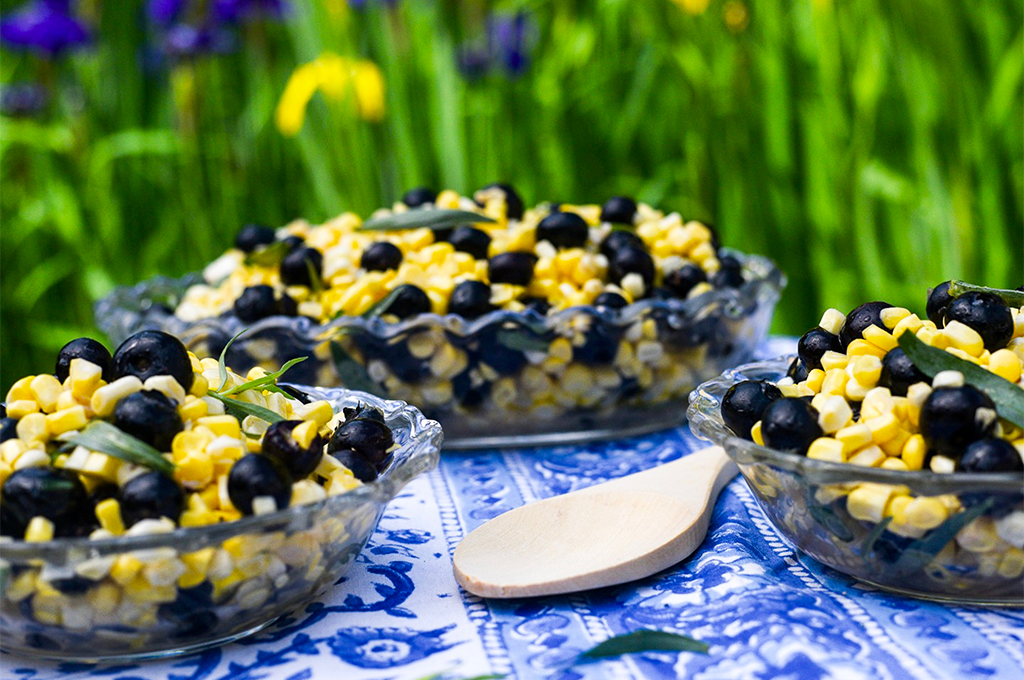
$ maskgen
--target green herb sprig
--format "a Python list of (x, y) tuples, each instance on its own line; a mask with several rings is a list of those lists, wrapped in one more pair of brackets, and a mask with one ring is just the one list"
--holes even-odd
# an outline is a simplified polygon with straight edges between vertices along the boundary
[(69, 450), (79, 445), (94, 452), (102, 453), (129, 463), (149, 468), (170, 476), (174, 473), (175, 465), (167, 459), (153, 446), (123, 431), (114, 425), (101, 420), (95, 420), (80, 430), (58, 438), (67, 444), (64, 448)]
[(983, 286), (976, 285), (957, 280), (950, 281), (948, 292), (951, 296), (956, 297), (968, 292), (984, 292), (993, 294), (1003, 299), (1006, 304), (1015, 307), (1019, 307), (1024, 306), (1024, 292), (1016, 290), (992, 288)]
[(663, 631), (646, 629), (636, 631), (611, 638), (580, 654), (577, 663), (582, 663), (634, 653), (654, 651), (684, 651), (707, 654), (708, 650), (707, 644), (684, 635)]
[(464, 210), (423, 208), (401, 212), (367, 220), (356, 231), (395, 231), (428, 228), (434, 230), (457, 226), (463, 224), (488, 223), (494, 223), (495, 220), (479, 213)]

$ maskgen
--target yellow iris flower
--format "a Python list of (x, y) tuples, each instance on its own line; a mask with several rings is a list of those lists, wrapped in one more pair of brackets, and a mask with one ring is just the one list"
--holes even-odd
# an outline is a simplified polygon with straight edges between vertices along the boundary
[(340, 101), (352, 92), (359, 116), (367, 121), (376, 122), (382, 120), (384, 113), (384, 82), (380, 69), (371, 61), (353, 59), (325, 52), (317, 59), (296, 68), (285, 87), (275, 113), (275, 122), (280, 132), (287, 136), (295, 136), (302, 129), (308, 104), (316, 92), (320, 91), (329, 99)]

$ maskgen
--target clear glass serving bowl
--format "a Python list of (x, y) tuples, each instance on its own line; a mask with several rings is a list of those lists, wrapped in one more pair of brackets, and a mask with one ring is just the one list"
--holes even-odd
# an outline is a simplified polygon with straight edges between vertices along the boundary
[[(1024, 478), (1014, 473), (934, 473), (930, 471), (903, 472), (816, 460), (764, 447), (734, 435), (723, 422), (720, 402), (731, 385), (744, 380), (778, 380), (784, 376), (793, 356), (743, 365), (699, 386), (691, 395), (688, 415), (691, 429), (699, 437), (722, 446), (736, 463), (766, 515), (778, 530), (800, 550), (838, 571), (875, 586), (905, 595), (964, 604), (1024, 606)], [(877, 521), (856, 519), (847, 509), (847, 499), (859, 488), (883, 500), (887, 494), (937, 498), (948, 510), (948, 518), (930, 530), (900, 530), (883, 511)]]
[(390, 463), (377, 480), (325, 500), (217, 525), (178, 529), (170, 533), (96, 540), (85, 538), (59, 539), (44, 543), (0, 542), (0, 649), (25, 656), (85, 661), (172, 656), (192, 652), (250, 635), (331, 586), (346, 572), (376, 526), (384, 508), (412, 478), (437, 466), (442, 436), (440, 425), (406, 404), (348, 390), (301, 387), (313, 399), (327, 399), (336, 410), (362, 402), (382, 409), (397, 445)]
[[(424, 314), (392, 324), (380, 318), (342, 317), (322, 325), (301, 317), (271, 317), (257, 322), (228, 349), (227, 363), (243, 372), (257, 364), (273, 370), (297, 355), (311, 358), (288, 371), (288, 381), (313, 385), (345, 385), (410, 402), (444, 425), (446, 448), (554, 444), (633, 435), (677, 425), (685, 419), (686, 395), (701, 382), (751, 358), (754, 350), (765, 338), (786, 278), (768, 258), (727, 251), (743, 262), (747, 282), (739, 289), (718, 289), (687, 300), (643, 300), (618, 311), (588, 307), (571, 308), (547, 317), (531, 312), (496, 311), (469, 322), (455, 315)], [(188, 323), (172, 313), (187, 288), (201, 279), (196, 274), (180, 279), (156, 278), (133, 287), (118, 289), (95, 306), (97, 324), (116, 343), (141, 330), (154, 327), (175, 334), (200, 356), (218, 356), (225, 344), (246, 326), (232, 315)]]

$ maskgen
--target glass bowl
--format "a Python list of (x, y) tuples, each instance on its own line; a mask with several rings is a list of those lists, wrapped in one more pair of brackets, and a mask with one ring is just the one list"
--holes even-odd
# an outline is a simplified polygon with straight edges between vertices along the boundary
[(343, 494), (312, 503), (292, 506), (280, 511), (216, 525), (178, 529), (170, 533), (91, 540), (87, 538), (59, 539), (44, 543), (0, 542), (0, 647), (5, 652), (34, 657), (87, 661), (174, 656), (225, 643), (254, 633), (332, 585), (346, 572), (377, 524), (386, 504), (414, 477), (436, 467), (442, 436), (440, 425), (408, 405), (349, 390), (302, 388), (313, 399), (327, 399), (336, 411), (363, 402), (381, 409), (397, 443), (391, 462), (378, 479)]
[[(546, 317), (533, 312), (496, 311), (470, 321), (455, 315), (424, 314), (394, 323), (379, 318), (341, 317), (322, 325), (303, 317), (271, 317), (257, 322), (228, 349), (227, 363), (243, 372), (258, 364), (272, 371), (291, 358), (308, 355), (310, 359), (290, 369), (286, 379), (296, 383), (352, 387), (407, 401), (444, 425), (446, 448), (555, 444), (629, 436), (677, 425), (685, 419), (687, 393), (703, 381), (753, 357), (753, 351), (765, 338), (786, 278), (770, 259), (724, 250), (742, 261), (747, 281), (741, 288), (714, 290), (687, 300), (645, 299), (618, 311), (577, 306)], [(231, 314), (190, 323), (177, 318), (172, 312), (189, 286), (202, 280), (198, 274), (179, 279), (156, 278), (133, 287), (118, 289), (95, 306), (97, 325), (116, 343), (145, 328), (161, 329), (180, 337), (199, 356), (215, 356), (246, 325)]]
[[(1024, 479), (1017, 473), (974, 474), (895, 471), (816, 460), (767, 448), (734, 435), (723, 422), (720, 405), (729, 386), (744, 380), (778, 380), (784, 376), (793, 356), (743, 365), (699, 386), (691, 395), (688, 418), (696, 436), (722, 446), (735, 461), (762, 508), (777, 530), (800, 550), (836, 570), (879, 588), (915, 597), (968, 604), (1024, 606), (1024, 493)], [(895, 525), (886, 504), (880, 502), (875, 519), (857, 519), (848, 511), (847, 500), (853, 492), (879, 499), (901, 495), (936, 498), (947, 508), (948, 518), (929, 530)]]

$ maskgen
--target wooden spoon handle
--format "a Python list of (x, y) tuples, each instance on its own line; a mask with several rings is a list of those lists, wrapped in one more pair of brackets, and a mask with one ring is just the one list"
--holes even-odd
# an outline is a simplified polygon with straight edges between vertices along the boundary
[(676, 499), (691, 502), (698, 496), (713, 504), (721, 490), (737, 473), (739, 469), (720, 446), (711, 446), (651, 469), (597, 485), (581, 491), (579, 493), (600, 490), (640, 490), (660, 493)]

